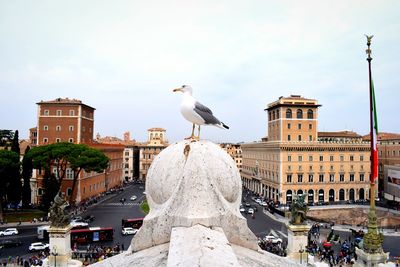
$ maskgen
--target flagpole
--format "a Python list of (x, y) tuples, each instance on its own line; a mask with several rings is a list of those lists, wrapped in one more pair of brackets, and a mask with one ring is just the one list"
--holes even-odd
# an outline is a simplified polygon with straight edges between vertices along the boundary
[(370, 109), (370, 133), (371, 151), (370, 158), (371, 162), (370, 175), (370, 207), (368, 215), (368, 231), (364, 237), (364, 251), (371, 253), (381, 253), (382, 249), (383, 235), (380, 233), (378, 233), (378, 228), (376, 212), (375, 195), (375, 181), (377, 178), (375, 176), (377, 159), (374, 155), (374, 151), (376, 148), (374, 145), (377, 140), (377, 135), (378, 134), (374, 135), (374, 113), (376, 114), (374, 103), (374, 93), (371, 68), (371, 61), (372, 61), (370, 45), (371, 45), (371, 40), (373, 36), (367, 36), (367, 45), (368, 47), (366, 51), (368, 57), (367, 57), (369, 73), (369, 87)]

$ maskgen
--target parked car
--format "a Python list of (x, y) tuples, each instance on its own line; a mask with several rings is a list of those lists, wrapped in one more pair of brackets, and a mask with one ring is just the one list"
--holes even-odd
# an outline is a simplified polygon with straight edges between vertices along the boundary
[(134, 201), (135, 199), (136, 201), (137, 197), (138, 196), (135, 195), (131, 196), (130, 200)]
[(282, 243), (282, 239), (280, 238), (278, 238), (272, 235), (268, 235), (264, 237), (263, 240), (267, 242), (269, 241), (273, 243), (273, 244), (280, 243), (278, 242)]
[(0, 242), (0, 247), (3, 248), (17, 247), (22, 245), (22, 242), (17, 240), (4, 240)]
[(8, 236), (17, 235), (19, 233), (17, 229), (15, 228), (8, 228), (3, 231), (0, 231), (0, 236)]
[(245, 208), (244, 207), (240, 207), (239, 211), (241, 212), (245, 212)]
[(36, 242), (35, 243), (31, 243), (31, 245), (29, 247), (29, 251), (37, 251), (44, 250), (49, 248), (49, 244), (48, 243)]
[(247, 211), (248, 214), (254, 214), (254, 209), (253, 208), (249, 208)]
[(131, 227), (126, 227), (122, 229), (122, 235), (133, 235), (137, 233), (138, 229), (135, 229)]

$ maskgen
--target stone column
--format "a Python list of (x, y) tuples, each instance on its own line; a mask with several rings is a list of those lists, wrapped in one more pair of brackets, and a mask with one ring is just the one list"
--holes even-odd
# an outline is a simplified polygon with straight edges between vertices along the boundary
[(82, 266), (81, 262), (75, 260), (71, 260), (71, 242), (70, 233), (72, 227), (69, 225), (65, 227), (50, 227), (48, 231), (49, 233), (49, 242), (50, 254), (48, 262), (49, 266), (59, 267), (76, 266)]
[(308, 233), (311, 227), (310, 226), (305, 224), (297, 225), (289, 224), (288, 227), (288, 245), (287, 249), (288, 253), (288, 257), (299, 263), (306, 264), (308, 255), (305, 253), (307, 244), (308, 242)]

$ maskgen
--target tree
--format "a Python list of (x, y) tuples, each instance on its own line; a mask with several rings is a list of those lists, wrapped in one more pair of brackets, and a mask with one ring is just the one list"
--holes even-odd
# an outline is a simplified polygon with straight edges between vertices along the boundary
[(100, 172), (104, 171), (108, 166), (109, 160), (104, 154), (104, 153), (96, 149), (87, 146), (82, 144), (76, 145), (76, 147), (71, 155), (70, 154), (69, 161), (72, 169), (74, 173), (74, 177), (73, 181), (72, 190), (70, 197), (70, 203), (72, 203), (77, 180), (81, 171), (84, 170), (87, 172), (91, 171)]
[(5, 190), (8, 186), (9, 182), (12, 177), (13, 173), (16, 168), (19, 168), (19, 155), (16, 153), (12, 151), (4, 150), (0, 150), (0, 220), (3, 221), (3, 200), (6, 192)]
[(6, 149), (9, 145), (14, 136), (14, 132), (11, 130), (0, 129), (0, 147), (5, 147)]
[[(44, 169), (44, 182), (51, 188), (58, 188), (55, 193), (59, 191), (62, 182), (65, 177), (67, 167), (72, 169), (74, 174), (71, 197), (70, 195), (70, 201), (72, 204), (74, 192), (79, 175), (82, 170), (101, 172), (108, 166), (108, 158), (100, 151), (82, 144), (64, 143), (55, 143), (49, 145), (36, 147), (32, 148), (27, 154), (31, 158), (35, 169)], [(51, 193), (45, 191), (45, 198), (47, 199)], [(55, 171), (51, 172), (51, 168), (55, 168)]]
[(24, 207), (27, 207), (31, 201), (31, 193), (30, 180), (32, 176), (33, 167), (32, 158), (26, 156), (29, 152), (30, 151), (30, 147), (28, 145), (25, 151), (25, 155), (22, 161), (22, 176), (23, 180), (22, 197), (22, 203)]
[[(9, 202), (13, 202), (15, 204), (19, 203), (21, 199), (22, 189), (21, 179), (20, 172), (20, 167), (19, 165), (14, 167), (11, 171), (12, 175), (11, 174), (7, 189), (7, 198)], [(20, 152), (19, 141), (19, 137), (18, 130), (16, 130), (14, 134), (13, 138), (11, 142), (11, 151), (12, 151), (18, 154), (18, 163), (19, 161)]]

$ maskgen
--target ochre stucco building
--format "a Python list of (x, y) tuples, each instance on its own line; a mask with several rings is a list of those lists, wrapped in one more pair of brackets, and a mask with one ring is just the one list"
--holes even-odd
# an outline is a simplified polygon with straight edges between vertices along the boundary
[(265, 197), (281, 203), (290, 203), (294, 195), (307, 194), (306, 201), (312, 203), (343, 202), (369, 198), (369, 186), (370, 164), (369, 160), (370, 148), (369, 142), (363, 142), (361, 136), (355, 133), (347, 131), (339, 132), (318, 132), (318, 108), (322, 105), (318, 104), (317, 100), (304, 98), (298, 95), (292, 95), (288, 97), (281, 97), (276, 101), (269, 104), (265, 110), (268, 112), (268, 136), (259, 142), (242, 144), (243, 165), (241, 174), (244, 186)]

